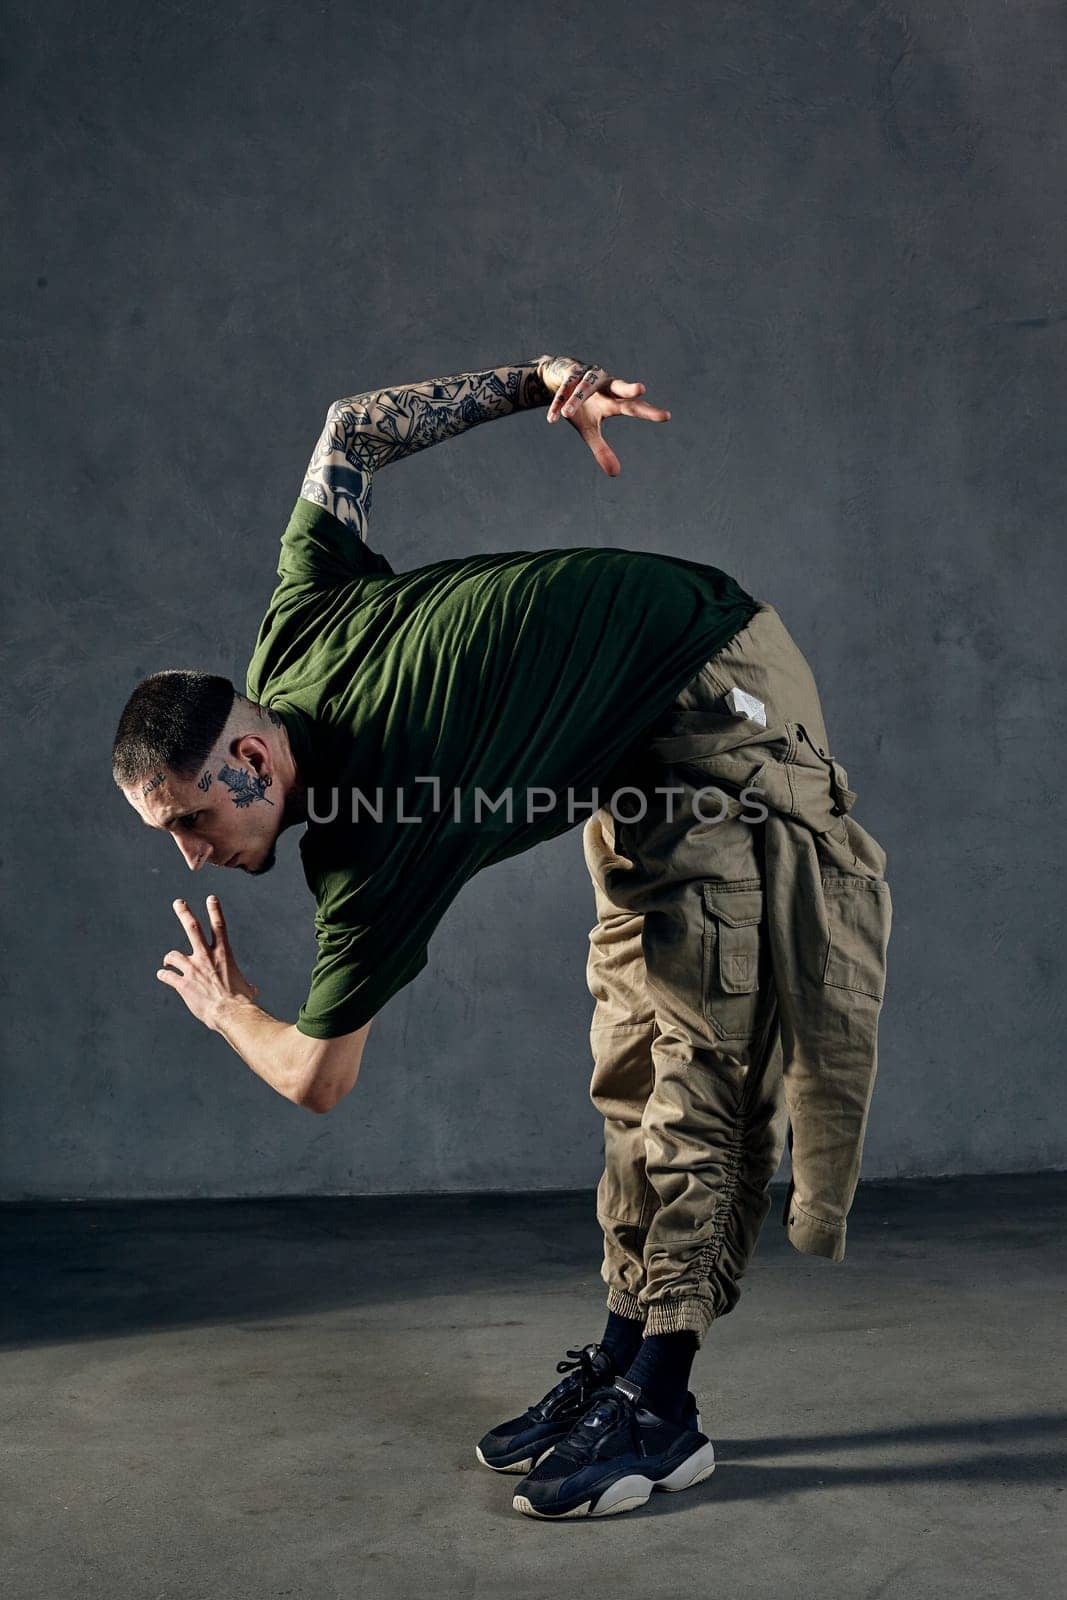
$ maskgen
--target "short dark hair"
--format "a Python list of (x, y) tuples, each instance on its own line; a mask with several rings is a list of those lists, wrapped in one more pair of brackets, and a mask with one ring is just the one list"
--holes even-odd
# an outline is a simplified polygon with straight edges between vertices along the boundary
[(115, 784), (129, 790), (160, 769), (184, 779), (195, 777), (220, 736), (231, 713), (237, 691), (229, 678), (192, 670), (173, 669), (158, 672), (142, 680), (130, 696), (121, 715), (113, 744), (112, 769)]

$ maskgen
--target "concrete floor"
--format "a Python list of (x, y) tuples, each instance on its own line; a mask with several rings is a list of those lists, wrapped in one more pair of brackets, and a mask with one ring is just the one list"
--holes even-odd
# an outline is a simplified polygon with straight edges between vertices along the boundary
[(565, 1348), (599, 1336), (603, 1319), (599, 1239), (589, 1195), (10, 1206), (0, 1211), (8, 1289), (3, 1298), (2, 1583), (5, 1600), (246, 1600), (346, 1600), (350, 1597), (664, 1597), (677, 1595), (902, 1600), (1053, 1595), (1066, 1580), (1063, 1305), (1067, 1174), (864, 1186), (851, 1215), (848, 1259), (839, 1265), (798, 1255), (783, 1241), (779, 1189), (738, 1307), (713, 1330), (697, 1358), (693, 1384), (721, 1464), (707, 1483), (622, 1517), (552, 1525), (521, 1517), (509, 1505), (516, 1480), (486, 1472), (472, 1455), (479, 1435), (543, 1393)]

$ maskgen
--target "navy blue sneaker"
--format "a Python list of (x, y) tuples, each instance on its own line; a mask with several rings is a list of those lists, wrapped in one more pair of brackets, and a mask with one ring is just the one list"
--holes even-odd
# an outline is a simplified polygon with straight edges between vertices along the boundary
[(677, 1421), (662, 1418), (643, 1405), (641, 1388), (618, 1376), (612, 1385), (597, 1392), (589, 1409), (547, 1456), (541, 1459), (517, 1486), (512, 1505), (525, 1515), (553, 1519), (608, 1515), (632, 1510), (646, 1503), (655, 1489), (678, 1491), (701, 1481), (714, 1472), (715, 1460), (712, 1442), (685, 1419)]
[(527, 1473), (568, 1433), (576, 1421), (588, 1410), (595, 1392), (615, 1377), (617, 1369), (610, 1355), (598, 1344), (592, 1343), (579, 1350), (567, 1350), (567, 1356), (573, 1359), (558, 1362), (556, 1370), (569, 1374), (521, 1415), (502, 1423), (485, 1435), (476, 1447), (476, 1455), (481, 1464), (499, 1472)]

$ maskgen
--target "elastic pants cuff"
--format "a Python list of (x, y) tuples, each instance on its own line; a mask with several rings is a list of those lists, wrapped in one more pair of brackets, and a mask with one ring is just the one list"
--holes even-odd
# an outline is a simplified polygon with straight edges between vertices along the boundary
[(637, 1295), (615, 1288), (610, 1288), (607, 1301), (607, 1309), (618, 1316), (644, 1322), (645, 1312)]
[(648, 1304), (644, 1333), (644, 1337), (690, 1330), (696, 1334), (699, 1348), (716, 1315), (708, 1301), (697, 1299), (665, 1298)]

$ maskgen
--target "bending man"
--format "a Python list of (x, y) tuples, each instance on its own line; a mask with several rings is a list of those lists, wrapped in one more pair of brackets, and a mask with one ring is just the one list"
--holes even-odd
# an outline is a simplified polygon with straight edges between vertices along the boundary
[(586, 969), (594, 1005), (592, 1100), (605, 1117), (605, 1166), (597, 1193), (608, 1316), (602, 1339), (568, 1352), (564, 1379), (527, 1410), (487, 1433), (476, 1448), (483, 1465), (522, 1476), (513, 1504), (533, 1516), (602, 1515), (643, 1503), (654, 1487), (683, 1488), (709, 1475), (715, 1459), (687, 1385), (694, 1354), (716, 1318), (731, 1311), (770, 1204), (768, 1190), (789, 1133), (794, 1172), (783, 1222), (796, 1248), (841, 1260), (873, 1084), (890, 910), (884, 852), (848, 814), (855, 797), (830, 750), (813, 676), (777, 612), (712, 565), (621, 548), (518, 551), (446, 560), (399, 573), (366, 543), (374, 472), (481, 422), (540, 407), (572, 422), (610, 477), (621, 469), (601, 430), (607, 416), (668, 421), (635, 384), (571, 358), (544, 358), (350, 397), (332, 404), (281, 545), (277, 586), (259, 631), (242, 695), (220, 675), (166, 670), (139, 683), (122, 713), (112, 755), (114, 779), (146, 825), (171, 833), (187, 864), (268, 873), (282, 830), (299, 823), (303, 871), (316, 900), (317, 962), (295, 1024), (269, 1016), (235, 962), (218, 899), (208, 898), (209, 933), (183, 900), (174, 906), (191, 948), (168, 952), (157, 975), (265, 1081), (296, 1104), (325, 1113), (355, 1086), (372, 1017), (427, 964), (429, 940), (452, 900), (475, 873), (580, 824), (598, 909)]

